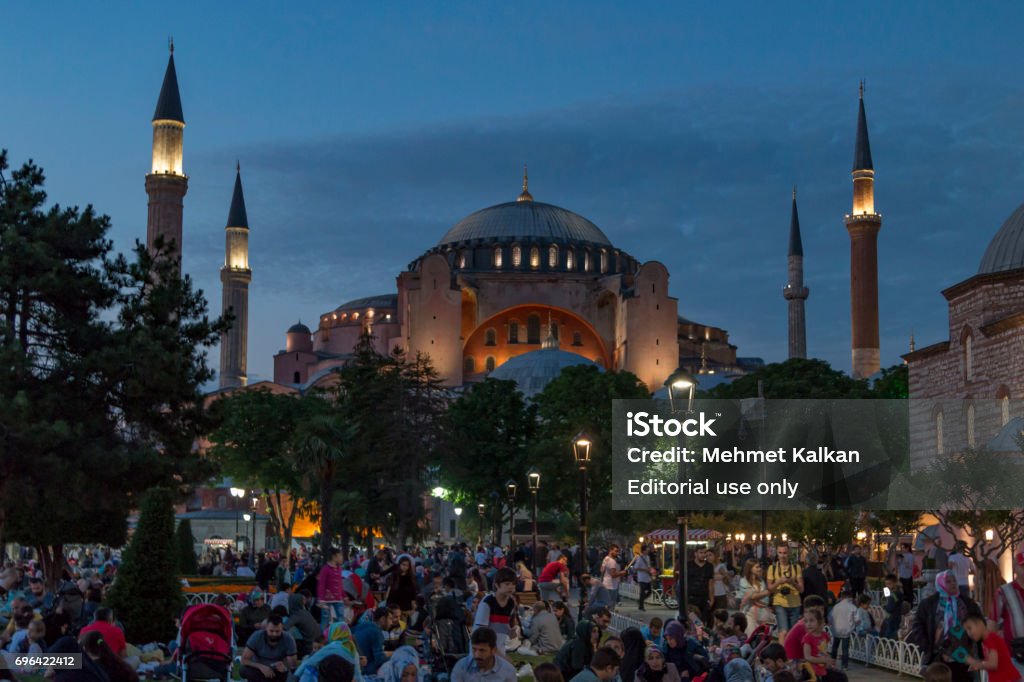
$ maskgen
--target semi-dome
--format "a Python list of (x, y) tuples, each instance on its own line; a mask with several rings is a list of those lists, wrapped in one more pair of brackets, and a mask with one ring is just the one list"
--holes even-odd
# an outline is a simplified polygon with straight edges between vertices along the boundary
[(547, 348), (521, 354), (509, 359), (490, 373), (490, 378), (515, 381), (519, 390), (529, 399), (542, 392), (546, 386), (566, 368), (581, 365), (591, 365), (603, 370), (600, 365), (581, 355), (555, 348)]
[(589, 220), (569, 210), (545, 203), (528, 200), (522, 200), (499, 204), (476, 212), (456, 223), (438, 242), (438, 246), (461, 243), (475, 240), (500, 241), (524, 240), (587, 243), (601, 246), (610, 247), (611, 243), (602, 230)]
[(1024, 203), (1010, 215), (990, 242), (982, 258), (979, 269), (978, 274), (985, 274), (1024, 268)]

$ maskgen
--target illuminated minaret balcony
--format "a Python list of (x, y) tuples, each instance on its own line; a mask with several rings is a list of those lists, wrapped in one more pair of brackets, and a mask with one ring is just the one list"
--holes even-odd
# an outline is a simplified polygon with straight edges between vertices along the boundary
[(171, 175), (184, 176), (183, 169), (183, 132), (185, 124), (181, 122), (168, 120), (153, 120), (153, 129), (152, 162), (151, 175)]

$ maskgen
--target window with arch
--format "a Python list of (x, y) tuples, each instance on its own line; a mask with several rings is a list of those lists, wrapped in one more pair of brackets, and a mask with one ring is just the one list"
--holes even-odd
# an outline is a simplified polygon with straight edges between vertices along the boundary
[(942, 412), (938, 412), (935, 417), (936, 445), (937, 454), (944, 454), (944, 444), (943, 421), (943, 416)]
[(293, 373), (293, 383), (297, 384), (301, 383), (301, 376), (300, 372), (297, 371)]
[(464, 361), (464, 374), (471, 374), (475, 373), (475, 363), (473, 357), (466, 357)]
[(965, 336), (963, 342), (964, 364), (964, 376), (966, 381), (970, 381), (973, 380), (973, 354), (972, 350), (973, 341), (971, 333), (968, 331)]
[(531, 247), (530, 254), (530, 268), (538, 268), (540, 264), (540, 260), (539, 251), (538, 247)]
[(532, 344), (539, 344), (541, 340), (540, 335), (541, 324), (539, 315), (533, 314), (528, 317), (527, 324), (527, 343)]
[(603, 274), (607, 272), (608, 266), (608, 256), (607, 251), (602, 249), (600, 252), (600, 272)]
[(574, 251), (571, 249), (567, 249), (566, 260), (566, 269), (572, 271), (574, 268)]
[(555, 245), (551, 245), (548, 250), (548, 267), (552, 269), (556, 268), (558, 265), (558, 247)]
[(967, 441), (968, 447), (974, 448), (976, 446), (975, 427), (975, 406), (972, 404), (967, 407), (966, 421)]
[(590, 272), (592, 268), (592, 259), (591, 252), (588, 250), (584, 252), (584, 272)]
[(494, 328), (490, 328), (485, 331), (485, 346), (496, 346), (496, 332)]
[(495, 358), (492, 356), (487, 356), (485, 362), (485, 372), (492, 372), (495, 368)]
[(495, 268), (502, 268), (503, 255), (501, 247), (495, 247), (493, 254), (493, 264)]
[(519, 344), (519, 324), (517, 320), (510, 320), (508, 327), (508, 344)]
[(216, 503), (218, 509), (227, 509), (227, 497), (223, 495), (218, 495)]
[(458, 268), (465, 268), (467, 264), (467, 257), (465, 252), (460, 252), (458, 259)]
[(1004, 426), (1010, 421), (1010, 399), (1008, 395), (1004, 395), (1000, 401), (1001, 415), (1001, 425)]
[(572, 342), (572, 346), (582, 346), (582, 337), (581, 333), (577, 331), (573, 333)]
[(520, 246), (516, 245), (512, 249), (512, 263), (513, 267), (520, 267), (522, 260), (522, 250)]

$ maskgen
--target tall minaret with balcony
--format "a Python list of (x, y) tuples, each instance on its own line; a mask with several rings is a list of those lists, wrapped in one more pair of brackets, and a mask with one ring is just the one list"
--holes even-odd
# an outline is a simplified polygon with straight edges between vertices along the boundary
[(225, 263), (221, 270), (223, 313), (233, 318), (229, 329), (222, 334), (220, 352), (220, 388), (233, 388), (247, 386), (247, 376), (248, 289), (252, 276), (248, 260), (248, 245), (249, 229), (240, 173), (240, 165), (236, 165), (236, 178), (226, 226), (226, 248)]
[(185, 126), (174, 60), (174, 47), (171, 41), (169, 59), (152, 122), (153, 132), (151, 173), (146, 176), (145, 187), (149, 197), (147, 227), (147, 246), (152, 253), (158, 237), (163, 237), (165, 244), (173, 244), (174, 257), (180, 259), (182, 248), (183, 198), (187, 191), (188, 178), (183, 174), (183, 131)]
[(784, 297), (788, 303), (788, 358), (806, 358), (805, 300), (809, 297), (809, 289), (803, 285), (803, 253), (796, 197), (796, 186), (793, 191), (788, 253), (788, 274), (787, 283), (783, 290)]
[(856, 378), (867, 378), (880, 370), (880, 358), (878, 298), (877, 238), (882, 222), (881, 216), (874, 210), (874, 172), (869, 142), (864, 102), (864, 82), (860, 86), (860, 96), (853, 169), (853, 204), (851, 214), (845, 216), (845, 224), (850, 236), (851, 250), (851, 323), (852, 375)]

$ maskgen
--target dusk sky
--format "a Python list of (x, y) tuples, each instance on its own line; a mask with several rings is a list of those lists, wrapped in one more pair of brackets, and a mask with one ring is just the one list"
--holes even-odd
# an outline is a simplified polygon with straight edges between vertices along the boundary
[(913, 329), (919, 347), (947, 338), (947, 306), (939, 291), (974, 274), (988, 241), (1024, 197), (1024, 55), (1020, 35), (1022, 3), (610, 3), (590, 2), (299, 3), (5, 3), (0, 10), (0, 142), (15, 167), (30, 157), (45, 168), (50, 198), (63, 204), (91, 204), (114, 220), (113, 237), (119, 251), (145, 236), (152, 118), (172, 34), (186, 126), (184, 265), (220, 313), (220, 269), (236, 158), (241, 162), (250, 227), (249, 383), (272, 377), (272, 355), (284, 346), (284, 331), (299, 318), (314, 327), (319, 315), (357, 297), (396, 291), (395, 277), (453, 224), (474, 210), (516, 198), (526, 162), (533, 196), (585, 215), (634, 258), (665, 262), (682, 316), (727, 329), (742, 355), (782, 361), (786, 354), (785, 274), (791, 187), (797, 183), (805, 254), (808, 354), (850, 370), (849, 239), (841, 218), (849, 212), (858, 80), (867, 79), (866, 102), (876, 177), (876, 206), (884, 220), (878, 243), (882, 366), (896, 364)]

